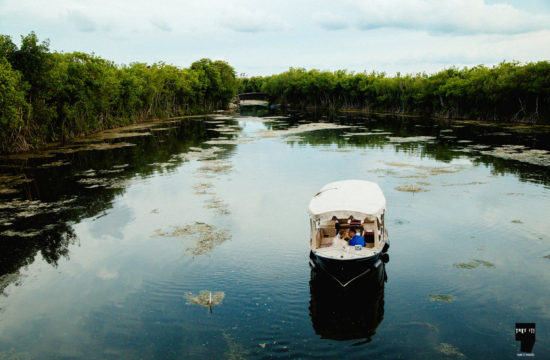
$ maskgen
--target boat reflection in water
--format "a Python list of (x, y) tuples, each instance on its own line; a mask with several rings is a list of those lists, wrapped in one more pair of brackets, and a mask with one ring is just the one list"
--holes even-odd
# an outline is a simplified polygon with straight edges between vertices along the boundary
[(311, 295), (310, 306), (310, 315), (314, 331), (322, 338), (336, 340), (347, 340), (364, 339), (353, 345), (359, 345), (370, 342), (383, 318), (384, 312), (384, 284), (387, 280), (385, 269), (385, 263), (375, 271), (355, 281), (347, 287), (342, 287), (322, 270), (317, 267), (311, 269), (310, 291)]

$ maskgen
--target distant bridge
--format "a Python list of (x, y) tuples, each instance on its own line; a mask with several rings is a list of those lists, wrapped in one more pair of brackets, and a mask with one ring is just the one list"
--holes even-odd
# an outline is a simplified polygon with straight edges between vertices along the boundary
[(262, 92), (247, 92), (249, 93), (245, 93), (239, 94), (237, 95), (240, 101), (241, 100), (262, 100), (267, 101), (269, 98), (269, 94)]

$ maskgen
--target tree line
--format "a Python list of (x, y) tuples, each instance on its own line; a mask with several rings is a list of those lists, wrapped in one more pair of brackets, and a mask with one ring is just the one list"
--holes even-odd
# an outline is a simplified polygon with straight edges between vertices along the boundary
[(481, 65), (470, 68), (459, 69), (454, 67), (440, 71), (434, 74), (418, 73), (389, 77), (385, 73), (371, 72), (354, 73), (343, 70), (333, 72), (292, 68), (285, 72), (273, 76), (241, 78), (239, 92), (264, 92), (269, 94), (271, 101), (298, 108), (359, 109), (376, 112), (388, 112), (402, 114), (416, 114), (436, 117), (453, 118), (463, 118), (496, 121), (514, 121), (534, 123), (550, 122), (550, 61), (540, 61), (535, 63), (503, 62), (496, 66), (488, 67)]
[(235, 94), (238, 85), (234, 69), (225, 62), (202, 59), (193, 63), (189, 68), (181, 68), (160, 62), (149, 65), (142, 63), (134, 63), (120, 66), (94, 55), (80, 52), (64, 53), (50, 52), (48, 40), (40, 42), (37, 35), (33, 32), (21, 38), (21, 43), (18, 47), (9, 36), (0, 35), (0, 152), (14, 152), (35, 149), (45, 142), (59, 141), (63, 142), (75, 137), (106, 129), (129, 124), (151, 118), (201, 113), (226, 107)]

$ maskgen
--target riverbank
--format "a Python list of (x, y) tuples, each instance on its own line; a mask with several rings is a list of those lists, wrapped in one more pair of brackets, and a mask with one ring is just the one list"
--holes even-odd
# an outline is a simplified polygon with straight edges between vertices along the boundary
[(110, 61), (93, 55), (80, 52), (66, 53), (50, 52), (48, 40), (40, 42), (34, 32), (22, 38), (20, 47), (14, 44), (9, 36), (0, 35), (0, 48), (5, 50), (0, 53), (0, 84), (2, 88), (0, 99), (0, 153), (15, 153), (39, 149), (47, 143), (54, 142), (65, 143), (80, 136), (118, 127), (142, 122), (154, 118), (199, 114), (226, 107), (236, 91), (235, 71), (227, 62), (204, 59), (196, 61), (187, 69), (159, 62), (154, 64), (134, 63), (127, 65), (117, 65)]
[(459, 69), (455, 67), (449, 68), (430, 75), (423, 73), (389, 76), (384, 73), (372, 72), (355, 73), (342, 70), (332, 72), (299, 68), (292, 68), (285, 72), (271, 76), (244, 78), (240, 79), (240, 92), (255, 92), (260, 91), (269, 94), (272, 102), (303, 109), (308, 107), (320, 109), (363, 109), (372, 112), (382, 112), (396, 114), (412, 114), (422, 116), (455, 119), (475, 119), (484, 121), (550, 124), (550, 61), (540, 61), (535, 63), (504, 62), (492, 67), (480, 65), (470, 68)]

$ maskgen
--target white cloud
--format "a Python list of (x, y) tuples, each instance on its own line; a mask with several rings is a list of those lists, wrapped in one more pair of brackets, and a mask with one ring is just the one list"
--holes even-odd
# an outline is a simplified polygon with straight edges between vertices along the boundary
[(314, 21), (321, 27), (326, 30), (340, 30), (348, 28), (348, 20), (343, 16), (327, 12), (321, 13), (314, 13), (313, 16)]
[(79, 31), (84, 32), (91, 32), (96, 31), (97, 28), (95, 22), (89, 17), (80, 11), (76, 10), (70, 10), (67, 16), (69, 21), (73, 23)]
[(281, 31), (288, 30), (292, 27), (276, 15), (272, 14), (268, 15), (264, 11), (256, 9), (252, 10), (245, 8), (241, 8), (241, 9), (223, 17), (220, 22), (222, 26), (238, 32), (253, 33), (272, 31)]
[(154, 16), (150, 21), (155, 27), (162, 31), (166, 32), (170, 32), (172, 31), (172, 27), (163, 19), (157, 16)]
[(545, 29), (550, 29), (550, 16), (546, 14), (535, 14), (515, 8), (510, 5), (502, 3), (488, 4), (481, 0), (386, 0), (382, 1), (376, 0), (349, 0), (357, 9), (361, 13), (357, 21), (358, 27), (363, 30), (386, 27), (420, 30), (436, 33), (475, 34), (491, 33), (504, 34), (514, 34)]

